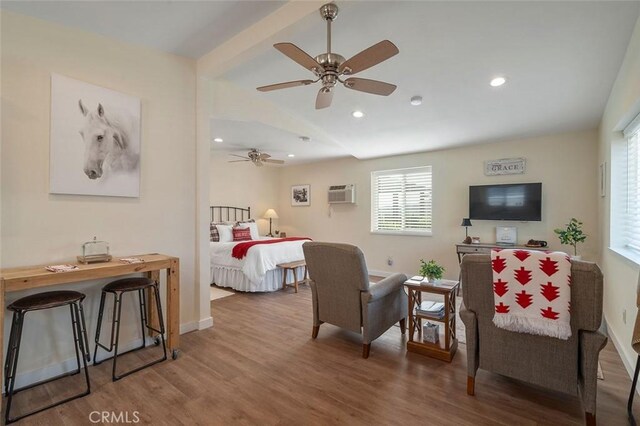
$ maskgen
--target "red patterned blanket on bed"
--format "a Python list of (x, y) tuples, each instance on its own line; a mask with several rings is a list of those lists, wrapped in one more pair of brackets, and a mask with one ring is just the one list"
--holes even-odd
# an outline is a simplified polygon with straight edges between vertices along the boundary
[(249, 249), (255, 245), (268, 244), (273, 244), (283, 242), (305, 240), (311, 241), (311, 238), (305, 237), (289, 237), (287, 238), (278, 238), (266, 240), (256, 240), (244, 242), (239, 243), (234, 246), (232, 250), (232, 257), (237, 259), (241, 259), (245, 257)]

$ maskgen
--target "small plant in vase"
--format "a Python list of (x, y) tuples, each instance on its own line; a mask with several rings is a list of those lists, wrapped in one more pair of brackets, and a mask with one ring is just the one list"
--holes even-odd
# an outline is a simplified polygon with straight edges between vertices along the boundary
[(419, 275), (426, 277), (429, 282), (432, 283), (436, 280), (442, 278), (445, 268), (439, 265), (433, 260), (426, 262), (421, 258), (421, 267), (420, 265)]
[(587, 239), (587, 235), (583, 233), (582, 227), (583, 223), (572, 217), (570, 221), (567, 225), (566, 223), (566, 228), (562, 229), (559, 228), (554, 230), (554, 231), (558, 236), (562, 244), (569, 245), (573, 246), (574, 250), (574, 258), (579, 259), (581, 258), (577, 254), (577, 247), (578, 243), (582, 243)]

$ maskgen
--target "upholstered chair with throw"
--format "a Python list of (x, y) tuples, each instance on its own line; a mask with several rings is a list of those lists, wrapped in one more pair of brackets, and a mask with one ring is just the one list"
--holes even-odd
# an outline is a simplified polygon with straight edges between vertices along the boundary
[(466, 327), (467, 364), (468, 370), (467, 393), (473, 396), (476, 372), (479, 368), (544, 387), (574, 395), (580, 395), (585, 412), (587, 425), (596, 425), (597, 368), (599, 353), (608, 339), (598, 331), (602, 319), (603, 285), (602, 273), (595, 263), (575, 261), (571, 265), (571, 310), (570, 315), (571, 337), (567, 340), (538, 335), (510, 331), (494, 326), (493, 319), (495, 311), (491, 260), (489, 255), (464, 255), (461, 268), (463, 303), (459, 314)]
[(313, 327), (312, 338), (316, 338), (321, 324), (326, 322), (351, 331), (363, 334), (363, 357), (368, 359), (371, 342), (384, 333), (398, 321), (403, 335), (405, 332), (405, 323), (407, 315), (407, 298), (402, 285), (407, 278), (404, 274), (396, 273), (375, 284), (370, 283), (364, 255), (358, 247), (346, 244), (315, 242), (305, 242), (302, 247), (309, 272), (313, 306)]

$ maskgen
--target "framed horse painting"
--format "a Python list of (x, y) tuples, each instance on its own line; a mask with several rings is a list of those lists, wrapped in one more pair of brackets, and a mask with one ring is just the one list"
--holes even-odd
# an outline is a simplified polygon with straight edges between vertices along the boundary
[(138, 197), (140, 190), (140, 123), (141, 106), (140, 99), (105, 88), (52, 73), (51, 84), (50, 182), (50, 193), (131, 197)]

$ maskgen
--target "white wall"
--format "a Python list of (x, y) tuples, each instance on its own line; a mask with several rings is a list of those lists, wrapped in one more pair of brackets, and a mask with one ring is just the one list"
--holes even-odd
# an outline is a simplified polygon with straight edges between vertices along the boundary
[[(226, 152), (216, 151), (210, 151), (210, 204), (251, 208), (251, 216), (256, 219), (261, 235), (266, 235), (269, 231), (269, 220), (262, 218), (267, 209), (274, 208), (279, 215), (278, 202), (279, 177), (281, 168), (270, 166), (257, 167), (250, 162), (228, 163), (229, 157)], [(273, 219), (273, 231), (277, 229), (279, 219)]]
[[(109, 241), (113, 255), (158, 252), (178, 256), (181, 262), (181, 324), (189, 328), (198, 318), (195, 266), (196, 249), (195, 200), (196, 166), (195, 144), (196, 120), (196, 61), (121, 43), (99, 36), (2, 11), (1, 21), (2, 75), (2, 204), (1, 243), (3, 267), (71, 261), (80, 253), (82, 243), (95, 237)], [(123, 198), (59, 195), (49, 195), (50, 73), (57, 73), (142, 98), (141, 194), (139, 198)], [(26, 321), (24, 346), (30, 348), (21, 353), (20, 370), (29, 370), (53, 364), (71, 357), (71, 346), (62, 344), (70, 332), (66, 310), (58, 313), (35, 313)], [(88, 283), (72, 287), (88, 294), (85, 311), (89, 330), (94, 331), (100, 283)], [(133, 320), (133, 304), (129, 303), (126, 322)], [(124, 336), (128, 339), (134, 339), (134, 326)], [(9, 301), (25, 294), (12, 294)], [(5, 337), (8, 332), (8, 321), (5, 328)]]
[[(599, 223), (603, 236), (601, 244), (602, 259), (601, 264), (605, 278), (604, 312), (610, 336), (616, 345), (630, 374), (635, 363), (636, 354), (631, 347), (631, 339), (636, 311), (636, 289), (639, 266), (609, 249), (610, 235), (610, 200), (611, 188), (610, 183), (611, 149), (612, 143), (621, 139), (620, 128), (629, 120), (631, 114), (640, 112), (640, 20), (639, 18), (629, 44), (626, 55), (611, 93), (600, 125), (599, 152), (599, 162), (606, 161), (608, 168), (607, 185), (607, 197), (600, 199), (598, 206), (600, 219)], [(626, 322), (622, 321), (625, 310), (627, 314)]]
[[(446, 278), (457, 278), (459, 270), (454, 244), (464, 239), (464, 228), (460, 226), (462, 218), (468, 216), (468, 186), (478, 184), (529, 182), (543, 182), (543, 221), (527, 223), (488, 221), (473, 221), (473, 227), (469, 229), (470, 235), (480, 236), (482, 242), (495, 242), (495, 225), (512, 225), (518, 227), (518, 243), (525, 243), (530, 238), (548, 240), (550, 248), (570, 250), (568, 246), (562, 247), (553, 232), (554, 228), (563, 226), (572, 216), (582, 220), (589, 238), (579, 251), (587, 260), (596, 260), (599, 247), (597, 212), (597, 134), (594, 130), (529, 139), (470, 146), (462, 148), (360, 161), (353, 158), (284, 168), (281, 176), (279, 209), (281, 229), (293, 235), (307, 235), (316, 240), (347, 242), (358, 245), (365, 252), (369, 269), (376, 271), (400, 271), (413, 274), (417, 272), (419, 259), (435, 259), (446, 267)], [(371, 171), (433, 165), (433, 237), (380, 235), (370, 233), (370, 175)], [(484, 176), (482, 161), (510, 157), (526, 157), (526, 175)], [(357, 205), (334, 205), (330, 212), (327, 202), (327, 190), (330, 185), (356, 183)], [(311, 184), (311, 207), (290, 207), (290, 185)], [(392, 267), (386, 266), (389, 255), (396, 261)]]

